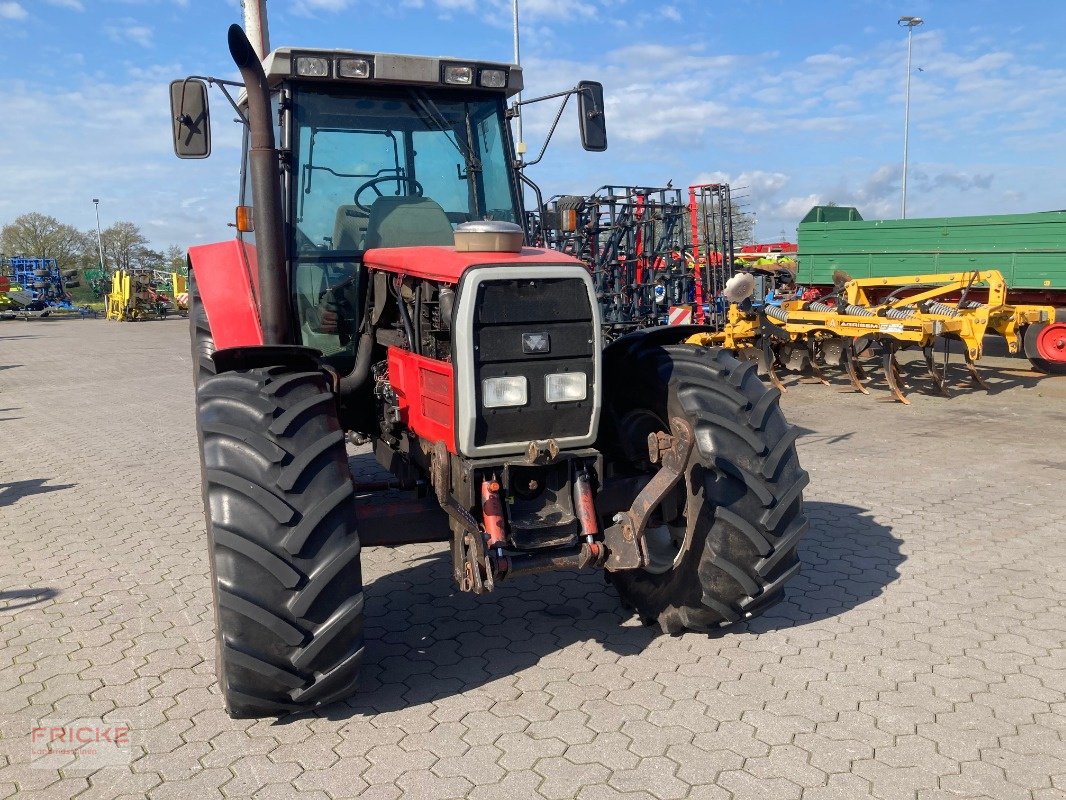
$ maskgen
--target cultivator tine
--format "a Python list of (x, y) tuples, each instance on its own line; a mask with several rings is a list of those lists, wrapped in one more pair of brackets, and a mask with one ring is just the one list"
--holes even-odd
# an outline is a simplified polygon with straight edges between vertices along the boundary
[(776, 369), (776, 364), (774, 358), (771, 356), (769, 363), (767, 374), (773, 387), (777, 388), (780, 392), (785, 393), (787, 390), (777, 374)]
[(865, 376), (859, 364), (853, 343), (844, 347), (842, 357), (845, 369), (852, 386), (858, 391), (865, 394), (869, 394), (869, 390), (863, 385), (862, 380)]
[(946, 365), (943, 373), (937, 369), (934, 360), (933, 346), (923, 347), (923, 352), (928, 372), (934, 383), (938, 391), (945, 396), (950, 397), (951, 395), (945, 384), (946, 370)]
[(859, 352), (856, 348), (854, 342), (852, 342), (849, 348), (850, 353), (849, 357), (850, 361), (859, 380), (864, 381), (868, 379), (866, 372), (859, 358)]
[(887, 384), (889, 388), (896, 400), (904, 404), (910, 404), (910, 402), (905, 396), (901, 390), (900, 386), (902, 382), (898, 363), (895, 357), (896, 349), (893, 343), (882, 343), (883, 351), (883, 367)]
[(763, 337), (761, 351), (761, 355), (759, 361), (759, 374), (766, 375), (769, 379), (772, 386), (784, 394), (787, 391), (776, 372), (776, 355), (767, 337)]
[(989, 386), (979, 373), (974, 362), (968, 353), (965, 356), (965, 363), (966, 367), (969, 372), (972, 379), (979, 387), (987, 391), (991, 391)]
[(807, 339), (807, 346), (808, 358), (810, 369), (812, 374), (818, 381), (827, 386), (831, 385), (816, 362), (816, 344), (813, 339)]

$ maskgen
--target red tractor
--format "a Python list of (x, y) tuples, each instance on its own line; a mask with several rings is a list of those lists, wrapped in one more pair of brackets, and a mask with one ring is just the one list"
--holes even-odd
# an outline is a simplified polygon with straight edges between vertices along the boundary
[[(604, 569), (624, 602), (665, 632), (708, 631), (750, 618), (770, 607), (799, 566), (795, 549), (807, 526), (800, 497), (807, 480), (794, 448), (797, 435), (778, 408), (778, 394), (726, 351), (682, 344), (697, 326), (640, 331), (605, 344), (592, 277), (580, 261), (553, 251), (524, 247), (523, 166), (511, 138), (507, 100), (523, 88), (521, 68), (506, 64), (337, 50), (277, 49), (262, 60), (239, 25), (229, 29), (229, 48), (244, 81), (238, 100), (226, 92), (227, 81), (191, 78), (171, 84), (176, 152), (184, 158), (210, 153), (207, 83), (220, 86), (245, 125), (237, 240), (190, 248), (190, 306), (197, 421), (217, 629), (217, 670), (227, 709), (233, 717), (269, 716), (328, 703), (353, 692), (364, 646), (360, 548), (423, 541), (450, 541), (454, 579), (461, 590), (481, 593), (523, 575), (556, 570)], [(412, 493), (411, 513), (389, 518), (357, 513), (345, 438), (372, 442), (376, 458)], [(590, 150), (606, 149), (602, 87), (585, 81), (559, 97), (577, 94), (583, 145)]]

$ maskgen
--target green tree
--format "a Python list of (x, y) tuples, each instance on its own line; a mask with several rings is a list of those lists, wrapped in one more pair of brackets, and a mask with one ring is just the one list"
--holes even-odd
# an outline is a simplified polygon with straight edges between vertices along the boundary
[(0, 230), (0, 249), (6, 257), (19, 255), (34, 258), (55, 258), (60, 269), (72, 269), (78, 267), (81, 254), (85, 252), (89, 244), (85, 235), (72, 226), (59, 222), (55, 217), (33, 212), (19, 216)]

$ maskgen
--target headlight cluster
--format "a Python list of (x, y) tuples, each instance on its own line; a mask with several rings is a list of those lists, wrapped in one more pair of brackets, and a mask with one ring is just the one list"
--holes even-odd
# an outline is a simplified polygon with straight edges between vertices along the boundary
[(442, 81), (447, 84), (472, 86), (476, 84), (484, 88), (506, 88), (508, 76), (506, 69), (488, 68), (480, 68), (467, 64), (445, 64), (442, 68)]
[(294, 67), (295, 74), (301, 77), (313, 77), (326, 78), (335, 77), (345, 79), (366, 79), (372, 77), (373, 69), (373, 57), (344, 57), (334, 60), (319, 56), (296, 56)]
[[(307, 53), (293, 55), (291, 63), (292, 74), (302, 78), (349, 79), (363, 80), (375, 78), (375, 59), (373, 55), (333, 56)], [(478, 87), (489, 89), (504, 89), (508, 86), (509, 72), (507, 68), (483, 66), (466, 63), (442, 63), (440, 67), (440, 82), (448, 85)], [(390, 73), (387, 57), (380, 69), (385, 73)], [(425, 76), (420, 76), (419, 80), (423, 81)]]
[[(503, 377), (487, 378), (482, 380), (482, 403), (485, 408), (493, 408), (516, 407), (526, 405), (528, 401), (528, 382), (525, 376), (507, 376)], [(587, 375), (582, 372), (548, 374), (545, 378), (544, 389), (544, 400), (549, 403), (575, 402), (585, 400), (587, 396)]]

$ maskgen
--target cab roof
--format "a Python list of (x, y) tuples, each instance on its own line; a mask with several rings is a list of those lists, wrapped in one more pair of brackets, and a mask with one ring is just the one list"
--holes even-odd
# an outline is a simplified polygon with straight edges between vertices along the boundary
[[(296, 77), (300, 80), (344, 84), (443, 86), (450, 88), (472, 90), (496, 94), (503, 93), (509, 98), (523, 90), (522, 68), (518, 65), (458, 58), (418, 56), (383, 53), (371, 53), (348, 50), (280, 47), (268, 54), (263, 64), (270, 87), (276, 87), (284, 80)], [(332, 65), (339, 59), (355, 58), (369, 60), (372, 65), (369, 78), (336, 78), (336, 67), (331, 66), (330, 76), (320, 77), (296, 76), (295, 59), (302, 56), (326, 59)], [(485, 88), (474, 81), (472, 85), (457, 85), (445, 83), (443, 79), (445, 66), (472, 66), (476, 76), (483, 70), (504, 70), (507, 75), (506, 86), (502, 88)]]

